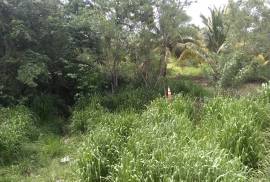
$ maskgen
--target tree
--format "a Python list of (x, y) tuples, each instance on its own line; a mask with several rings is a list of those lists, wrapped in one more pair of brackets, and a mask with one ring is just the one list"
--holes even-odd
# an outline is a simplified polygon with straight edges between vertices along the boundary
[(182, 44), (183, 50), (180, 55), (180, 60), (184, 59), (187, 55), (191, 55), (202, 62), (207, 63), (210, 67), (212, 72), (213, 80), (216, 81), (220, 78), (220, 68), (219, 57), (223, 50), (226, 45), (227, 36), (229, 29), (229, 25), (225, 20), (226, 9), (224, 8), (216, 9), (218, 8), (212, 8), (214, 9), (209, 8), (210, 12), (210, 17), (206, 17), (202, 14), (201, 17), (205, 26), (202, 30), (203, 37), (197, 37), (195, 41), (190, 41)]
[(100, 0), (96, 1), (92, 8), (88, 9), (88, 8), (84, 9), (84, 10), (80, 16), (76, 17), (75, 22), (75, 26), (84, 27), (89, 30), (95, 34), (99, 37), (99, 50), (98, 61), (106, 67), (110, 73), (111, 81), (111, 88), (113, 92), (117, 89), (119, 85), (118, 81), (119, 73), (119, 64), (124, 57), (124, 52), (126, 44), (126, 40), (127, 32), (125, 29), (126, 24), (125, 23), (127, 16), (128, 9), (125, 9), (126, 1), (104, 1)]
[(64, 70), (65, 62), (70, 43), (70, 38), (68, 33), (65, 28), (64, 22), (63, 7), (60, 1), (56, 0), (38, 1), (24, 0), (26, 1), (18, 1), (9, 0), (0, 2), (0, 38), (2, 43), (0, 43), (0, 62), (1, 66), (0, 70), (1, 78), (1, 91), (0, 96), (3, 104), (7, 104), (20, 102), (26, 99), (30, 99), (33, 95), (37, 95), (43, 92), (58, 95), (69, 102), (70, 95), (68, 94), (73, 92), (68, 91), (67, 81), (64, 77)]
[(229, 34), (229, 41), (231, 44), (231, 49), (240, 49), (248, 54), (259, 55), (257, 54), (262, 54), (268, 59), (270, 55), (269, 54), (270, 45), (269, 41), (269, 34), (270, 20), (269, 22), (270, 14), (269, 1), (263, 0), (249, 0), (247, 1), (230, 1), (228, 8), (228, 12), (226, 16), (231, 25), (231, 28)]
[(160, 68), (159, 73), (159, 77), (166, 77), (167, 71), (167, 62), (169, 54), (170, 48), (172, 47), (181, 40), (181, 28), (185, 27), (187, 22), (191, 19), (187, 16), (184, 10), (184, 7), (189, 4), (188, 3), (187, 1), (182, 1), (176, 0), (166, 1), (162, 0), (164, 1), (158, 1), (155, 8), (157, 9), (156, 17), (158, 20), (156, 24), (155, 25), (156, 32), (159, 38), (160, 56), (160, 61), (159, 66)]
[(190, 4), (190, 1), (170, 0), (143, 0), (141, 5), (137, 5), (138, 12), (134, 11), (134, 16), (138, 26), (136, 26), (136, 31), (135, 35), (138, 39), (137, 44), (137, 48), (141, 57), (141, 66), (143, 69), (142, 73), (143, 73), (144, 82), (148, 85), (146, 82), (149, 69), (150, 61), (150, 56), (153, 60), (153, 50), (159, 54), (159, 62), (158, 69), (156, 75), (156, 85), (160, 79), (165, 78), (167, 73), (167, 64), (168, 58), (170, 54), (173, 49), (179, 42), (183, 42), (183, 39), (190, 33), (184, 30), (189, 28), (188, 23), (190, 19), (185, 12), (184, 8)]
[(218, 53), (219, 53), (221, 48), (223, 47), (227, 37), (227, 34), (229, 30), (229, 26), (225, 24), (225, 17), (224, 19), (225, 12), (225, 8), (221, 9), (213, 8), (214, 9), (209, 8), (210, 12), (210, 17), (208, 18), (203, 15), (201, 15), (201, 17), (205, 26), (206, 26), (205, 35), (207, 46), (208, 49), (213, 52)]

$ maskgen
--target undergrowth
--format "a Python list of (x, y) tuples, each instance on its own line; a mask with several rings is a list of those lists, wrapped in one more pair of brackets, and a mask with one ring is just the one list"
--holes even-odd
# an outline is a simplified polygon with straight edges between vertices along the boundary
[[(148, 106), (146, 110), (139, 114), (132, 114), (127, 112), (113, 113), (100, 109), (86, 108), (89, 110), (82, 110), (83, 115), (89, 113), (90, 116), (85, 124), (87, 127), (85, 134), (86, 140), (83, 145), (79, 150), (80, 155), (77, 162), (77, 174), (79, 179), (83, 181), (204, 181), (246, 181), (250, 180), (255, 172), (262, 168), (262, 164), (266, 159), (268, 155), (267, 146), (265, 139), (265, 129), (270, 120), (270, 116), (267, 112), (269, 108), (268, 104), (257, 98), (238, 98), (219, 97), (201, 100), (199, 121), (195, 120), (197, 112), (196, 106), (197, 100), (189, 96), (177, 95), (171, 103), (165, 99), (161, 98), (156, 99)], [(76, 110), (72, 124), (74, 125), (78, 122), (78, 114)], [(99, 112), (99, 114), (90, 114), (92, 112)]]
[[(112, 101), (108, 96), (95, 95), (90, 98), (82, 98), (76, 105), (69, 120), (71, 122), (69, 126), (70, 134), (62, 137), (57, 122), (51, 120), (47, 126), (41, 125), (33, 113), (23, 106), (11, 108), (1, 108), (1, 129), (0, 134), (2, 163), (0, 169), (1, 181), (55, 181), (59, 180), (72, 181), (117, 181), (121, 182), (132, 181), (252, 181), (262, 180), (269, 181), (269, 125), (270, 119), (269, 84), (265, 84), (258, 95), (238, 98), (226, 96), (207, 97), (204, 93), (195, 88), (196, 92), (201, 93), (202, 97), (191, 96), (184, 93), (174, 95), (171, 101), (156, 95), (144, 95), (143, 89), (139, 93), (126, 90)], [(62, 158), (68, 156), (72, 159), (67, 165), (60, 162)], [(126, 102), (126, 98), (133, 98)]]

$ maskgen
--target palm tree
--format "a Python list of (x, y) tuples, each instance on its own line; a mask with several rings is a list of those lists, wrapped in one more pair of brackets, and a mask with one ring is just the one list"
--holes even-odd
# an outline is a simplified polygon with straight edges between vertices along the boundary
[(221, 8), (217, 9), (215, 6), (213, 9), (209, 8), (210, 12), (210, 17), (208, 17), (208, 18), (203, 15), (201, 15), (201, 17), (205, 26), (206, 26), (205, 36), (207, 44), (207, 48), (211, 51), (217, 53), (219, 53), (222, 48), (223, 47), (226, 40), (227, 35), (229, 28), (230, 27), (226, 25), (224, 21), (225, 8)]
[(203, 22), (206, 27), (204, 32), (205, 38), (204, 43), (199, 41), (195, 42), (188, 42), (182, 45), (184, 48), (180, 55), (179, 60), (182, 60), (186, 58), (186, 55), (196, 57), (208, 64), (211, 68), (213, 72), (213, 76), (214, 80), (218, 80), (220, 70), (219, 69), (218, 59), (217, 58), (225, 46), (225, 42), (227, 37), (228, 29), (229, 31), (229, 26), (226, 25), (224, 19), (225, 12), (225, 8), (220, 9), (214, 8), (213, 9), (209, 8), (210, 12), (210, 17), (208, 17), (208, 18), (203, 15), (201, 15)]

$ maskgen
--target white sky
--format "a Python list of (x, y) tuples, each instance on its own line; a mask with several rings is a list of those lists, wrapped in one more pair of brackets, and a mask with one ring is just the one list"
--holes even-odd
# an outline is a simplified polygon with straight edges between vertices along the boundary
[(206, 16), (206, 17), (209, 16), (209, 11), (208, 7), (214, 7), (214, 6), (218, 7), (222, 7), (228, 3), (228, 0), (197, 0), (197, 3), (193, 3), (188, 9), (187, 7), (187, 14), (192, 17), (192, 19), (191, 23), (192, 23), (198, 26), (203, 26), (202, 21), (200, 17), (200, 14), (202, 14)]

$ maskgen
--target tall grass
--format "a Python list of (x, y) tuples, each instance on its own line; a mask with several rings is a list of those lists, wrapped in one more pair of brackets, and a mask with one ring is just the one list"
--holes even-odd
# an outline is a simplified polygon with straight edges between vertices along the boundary
[(0, 108), (0, 163), (4, 163), (9, 162), (16, 158), (20, 156), (21, 148), (24, 142), (28, 141), (33, 138), (37, 137), (37, 133), (35, 129), (34, 124), (35, 119), (31, 112), (25, 107), (23, 106), (18, 106), (14, 108)]
[(164, 95), (165, 93), (165, 88), (170, 87), (172, 91), (173, 95), (181, 94), (183, 95), (187, 95), (193, 98), (198, 97), (202, 98), (205, 97), (212, 97), (212, 93), (200, 86), (195, 84), (188, 80), (170, 80), (166, 81), (162, 81), (154, 87), (140, 87), (136, 88), (132, 87), (128, 87), (119, 89), (116, 93), (112, 94), (108, 93), (104, 95), (95, 94), (90, 97), (81, 97), (78, 101), (76, 105), (76, 110), (81, 110), (91, 105), (91, 107), (96, 108), (96, 106), (102, 106), (102, 108), (111, 112), (132, 111), (136, 113), (144, 111), (151, 102), (152, 101)]
[(175, 97), (174, 101), (169, 102), (165, 99), (159, 98), (152, 102), (142, 114), (131, 114), (130, 112), (114, 113), (105, 112), (97, 117), (102, 118), (86, 136), (87, 140), (80, 149), (81, 156), (79, 158), (77, 164), (77, 173), (79, 178), (83, 181), (200, 181), (247, 181), (250, 176), (250, 171), (257, 169), (261, 161), (263, 161), (267, 153), (263, 136), (263, 123), (269, 120), (268, 115), (261, 115), (262, 111), (258, 109), (260, 102), (243, 99), (234, 99), (218, 97), (210, 100), (203, 106), (201, 114), (201, 121), (195, 124), (192, 120), (196, 111), (194, 108), (194, 99), (180, 95)]
[(84, 181), (106, 181), (110, 177), (113, 170), (113, 166), (118, 163), (121, 152), (126, 144), (127, 141), (130, 136), (135, 125), (136, 125), (135, 121), (138, 116), (130, 113), (122, 113), (116, 115), (112, 114), (108, 114), (103, 117), (103, 122), (98, 123), (95, 130), (90, 132), (90, 135), (86, 136), (86, 141), (82, 147), (79, 152), (81, 156), (77, 163), (78, 167), (78, 171), (80, 178)]
[(83, 133), (94, 129), (97, 124), (102, 122), (103, 121), (103, 117), (106, 113), (105, 110), (100, 107), (95, 107), (92, 105), (90, 105), (85, 107), (81, 110), (74, 110), (73, 115), (72, 113), (71, 120), (72, 122), (70, 127), (72, 132), (81, 132)]
[(255, 101), (252, 102), (245, 99), (219, 98), (215, 98), (206, 104), (204, 112), (204, 117), (202, 125), (202, 129), (203, 135), (209, 137), (209, 140), (211, 140), (221, 147), (228, 150), (231, 154), (237, 157), (240, 157), (243, 163), (251, 168), (257, 168), (259, 163), (263, 158), (266, 152), (264, 144), (264, 136), (262, 130), (262, 123), (269, 121), (269, 116), (263, 116), (262, 112), (257, 108)]

